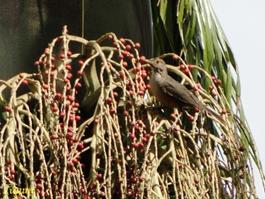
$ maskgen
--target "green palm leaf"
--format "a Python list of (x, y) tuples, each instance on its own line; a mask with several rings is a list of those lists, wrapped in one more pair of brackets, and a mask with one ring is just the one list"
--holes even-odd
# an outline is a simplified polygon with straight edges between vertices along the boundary
[[(155, 36), (159, 38), (155, 44), (159, 50), (156, 55), (173, 51), (181, 55), (188, 64), (194, 64), (199, 66), (212, 75), (221, 81), (221, 90), (225, 96), (220, 103), (224, 103), (228, 112), (230, 112), (236, 119), (237, 127), (234, 132), (238, 134), (237, 141), (241, 143), (243, 147), (247, 149), (245, 155), (245, 164), (248, 165), (251, 157), (259, 170), (264, 183), (264, 176), (262, 166), (260, 162), (255, 143), (245, 117), (240, 97), (240, 80), (237, 66), (233, 54), (226, 37), (213, 10), (209, 0), (181, 0), (177, 1), (169, 0), (160, 0), (153, 3)], [(199, 71), (193, 73), (194, 79), (197, 79), (205, 89), (209, 91), (210, 81), (204, 77)], [(249, 185), (254, 182), (252, 174), (248, 174), (247, 181)], [(163, 35), (160, 30), (156, 29), (163, 27)]]

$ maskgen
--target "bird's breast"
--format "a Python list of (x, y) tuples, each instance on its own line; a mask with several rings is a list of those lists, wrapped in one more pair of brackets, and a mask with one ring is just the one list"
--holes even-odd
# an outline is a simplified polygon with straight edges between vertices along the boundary
[(175, 100), (170, 96), (164, 93), (163, 89), (162, 91), (163, 81), (164, 81), (161, 75), (159, 74), (152, 74), (150, 80), (150, 86), (152, 94), (160, 101), (163, 106), (170, 107), (176, 107), (177, 105)]

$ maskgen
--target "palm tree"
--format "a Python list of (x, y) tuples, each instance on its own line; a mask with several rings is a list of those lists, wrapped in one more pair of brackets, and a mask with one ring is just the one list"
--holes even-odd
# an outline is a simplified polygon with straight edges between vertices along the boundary
[[(175, 51), (182, 55), (187, 62), (193, 64), (198, 65), (212, 75), (221, 80), (223, 99), (221, 100), (225, 105), (226, 110), (233, 114), (234, 119), (231, 122), (238, 125), (234, 132), (235, 139), (241, 147), (245, 148), (244, 157), (243, 161), (245, 166), (251, 168), (251, 157), (259, 170), (263, 180), (264, 186), (264, 176), (255, 145), (255, 143), (253, 139), (245, 117), (240, 97), (240, 81), (237, 66), (231, 49), (209, 1), (195, 1), (189, 0), (187, 1), (161, 1), (158, 7), (153, 5), (154, 12), (156, 17), (155, 22), (157, 43), (158, 47), (158, 54), (170, 51)], [(206, 90), (210, 91), (209, 82), (197, 71), (193, 73), (193, 77), (201, 83)], [(245, 184), (251, 187), (253, 182), (254, 183), (250, 173), (245, 179)], [(241, 198), (246, 197), (237, 191), (234, 196)], [(234, 174), (234, 182), (239, 181), (240, 175)], [(232, 167), (236, 168), (241, 167), (233, 165)], [(231, 157), (230, 160), (232, 161), (235, 159)], [(213, 127), (212, 132), (216, 131)], [(222, 146), (223, 150), (226, 147)]]
[[(41, 1), (37, 1), (41, 32), (45, 36), (42, 41), (54, 36), (55, 27), (63, 22), (64, 18), (51, 18), (57, 12), (64, 16), (67, 8), (77, 5), (82, 9), (79, 21), (82, 26), (75, 25), (78, 36), (70, 35), (71, 28), (64, 27), (62, 35), (54, 38), (35, 63), (38, 73), (21, 73), (6, 81), (1, 80), (0, 85), (2, 117), (1, 118), (0, 155), (2, 197), (8, 198), (17, 187), (27, 187), (26, 197), (52, 198), (56, 197), (67, 198), (257, 198), (252, 171), (252, 163), (256, 165), (264, 182), (264, 176), (253, 138), (245, 118), (240, 98), (240, 84), (238, 70), (231, 50), (213, 11), (209, 1), (189, 0), (127, 1), (118, 1), (119, 5), (106, 5), (103, 0), (86, 4), (78, 2), (65, 3), (49, 1), (45, 4)], [(200, 101), (212, 109), (212, 113), (202, 113), (162, 108), (149, 91), (149, 67), (143, 54), (148, 57), (159, 56), (167, 63), (167, 68), (171, 76), (181, 82), (195, 93)], [(97, 39), (98, 35), (106, 31), (101, 29), (108, 19), (106, 13), (115, 8), (124, 12), (123, 18), (119, 20), (117, 10), (113, 16), (116, 23), (106, 25), (107, 30), (118, 32), (105, 34)], [(97, 24), (98, 32), (93, 30), (90, 24)], [(87, 36), (96, 40), (87, 40), (80, 36)], [(84, 12), (87, 10), (96, 11), (102, 8), (99, 12)], [(133, 39), (122, 38), (123, 34)], [(23, 195), (17, 188), (17, 195)], [(128, 20), (133, 26), (128, 28)], [(72, 21), (71, 15), (66, 19)], [(53, 27), (50, 33), (48, 27)]]

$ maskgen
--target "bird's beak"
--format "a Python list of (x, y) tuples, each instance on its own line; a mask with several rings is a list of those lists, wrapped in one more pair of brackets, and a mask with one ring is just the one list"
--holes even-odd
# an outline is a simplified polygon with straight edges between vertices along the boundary
[(151, 60), (150, 60), (145, 59), (145, 63), (150, 64), (151, 66), (152, 62)]
[(147, 60), (146, 58), (145, 63), (146, 64), (148, 64), (146, 67), (150, 69), (151, 69), (151, 72), (154, 68), (154, 66), (151, 58), (151, 60)]

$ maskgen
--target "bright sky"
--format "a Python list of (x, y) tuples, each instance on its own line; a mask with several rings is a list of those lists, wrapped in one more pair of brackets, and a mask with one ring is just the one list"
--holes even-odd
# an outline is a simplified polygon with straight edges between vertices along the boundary
[[(242, 99), (245, 112), (247, 118), (259, 151), (263, 166), (265, 168), (265, 90), (265, 32), (265, 0), (211, 0), (216, 13), (227, 37), (238, 64), (241, 81)], [(260, 181), (256, 176), (258, 197), (264, 199), (265, 195)]]

